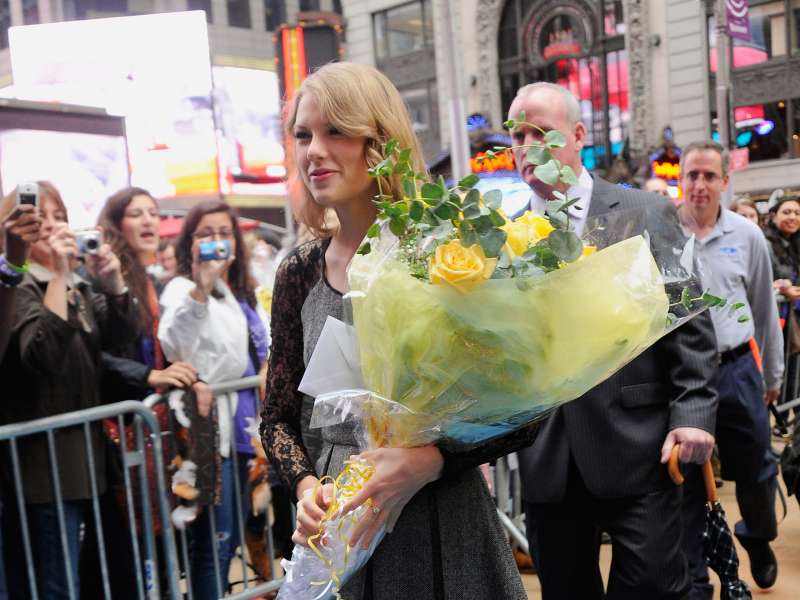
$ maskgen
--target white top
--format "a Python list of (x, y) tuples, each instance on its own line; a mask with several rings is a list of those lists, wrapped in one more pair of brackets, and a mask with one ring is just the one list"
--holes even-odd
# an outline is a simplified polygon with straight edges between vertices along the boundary
[[(224, 296), (219, 299), (209, 295), (207, 303), (199, 303), (189, 295), (196, 283), (184, 277), (175, 277), (166, 286), (160, 299), (161, 313), (158, 335), (165, 356), (170, 362), (183, 361), (190, 363), (198, 372), (199, 378), (209, 384), (241, 379), (247, 367), (248, 357), (248, 330), (246, 318), (237, 300), (224, 282), (218, 281), (215, 289)], [(238, 393), (217, 395), (216, 400), (219, 422), (220, 440), (220, 454), (226, 458), (230, 452), (232, 415), (237, 411)]]
[[(578, 198), (578, 202), (568, 208), (569, 220), (578, 236), (582, 235), (586, 222), (593, 190), (593, 180), (591, 176), (585, 168), (581, 167), (580, 173), (578, 176), (578, 183), (572, 186), (565, 192), (568, 199)], [(532, 194), (530, 202), (530, 209), (535, 213), (544, 216), (545, 214), (546, 200), (538, 195), (535, 189), (532, 189)]]

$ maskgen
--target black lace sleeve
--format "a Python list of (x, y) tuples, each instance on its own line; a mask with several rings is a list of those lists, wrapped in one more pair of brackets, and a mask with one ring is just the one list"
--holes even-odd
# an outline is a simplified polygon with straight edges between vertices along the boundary
[(444, 460), (442, 479), (446, 479), (476, 466), (493, 461), (501, 457), (531, 445), (535, 440), (540, 425), (538, 421), (501, 437), (490, 441), (471, 450), (463, 452), (451, 449), (446, 445), (441, 444), (438, 446)]
[(319, 244), (310, 243), (302, 246), (287, 256), (278, 268), (273, 291), (271, 322), (271, 345), (266, 384), (266, 393), (260, 433), (266, 453), (281, 479), (293, 493), (298, 481), (304, 476), (316, 473), (302, 441), (301, 426), (301, 414), (303, 395), (297, 390), (305, 370), (303, 352), (303, 328), (301, 318), (301, 309), (312, 283), (309, 279), (314, 276), (314, 270), (308, 267), (309, 254), (315, 255)]

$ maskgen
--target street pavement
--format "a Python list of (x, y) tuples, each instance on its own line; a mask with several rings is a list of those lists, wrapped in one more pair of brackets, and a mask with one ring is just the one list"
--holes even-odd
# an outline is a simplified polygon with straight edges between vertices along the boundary
[[(785, 519), (779, 525), (779, 536), (772, 546), (778, 560), (779, 569), (777, 582), (771, 589), (761, 590), (756, 587), (750, 574), (748, 557), (737, 541), (737, 548), (741, 563), (739, 572), (740, 576), (751, 588), (754, 600), (761, 598), (765, 600), (798, 600), (800, 596), (800, 509), (796, 497), (787, 498), (788, 513)], [(740, 517), (735, 497), (735, 486), (733, 482), (726, 482), (719, 490), (721, 500), (731, 527)], [(530, 600), (541, 600), (541, 595), (539, 582), (536, 575), (523, 575), (523, 581)], [(601, 569), (606, 582), (611, 559), (611, 545), (603, 545), (601, 549)], [(715, 585), (715, 600), (719, 599), (719, 581), (712, 571), (712, 580)], [(783, 508), (778, 500), (777, 510), (779, 521), (783, 515)], [(777, 443), (776, 449), (782, 449), (782, 443)]]

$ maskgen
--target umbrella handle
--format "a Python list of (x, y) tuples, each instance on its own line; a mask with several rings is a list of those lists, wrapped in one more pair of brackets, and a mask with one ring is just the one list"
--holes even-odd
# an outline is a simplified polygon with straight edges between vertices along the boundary
[[(702, 466), (702, 470), (707, 499), (712, 504), (718, 502), (718, 495), (712, 466), (709, 459)], [(681, 485), (685, 481), (680, 469), (678, 457), (680, 444), (675, 444), (672, 449), (668, 463), (668, 471), (671, 478), (676, 485)]]

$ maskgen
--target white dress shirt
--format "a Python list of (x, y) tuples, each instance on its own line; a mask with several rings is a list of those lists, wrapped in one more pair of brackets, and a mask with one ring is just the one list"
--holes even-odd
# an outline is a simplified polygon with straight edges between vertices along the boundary
[[(589, 172), (583, 166), (578, 177), (578, 183), (568, 188), (566, 195), (568, 199), (578, 198), (577, 202), (568, 208), (568, 212), (570, 221), (577, 235), (581, 236), (585, 227), (593, 190), (593, 180)], [(537, 194), (536, 190), (532, 190), (532, 194), (530, 202), (530, 209), (535, 213), (544, 216), (545, 214), (546, 201)]]

